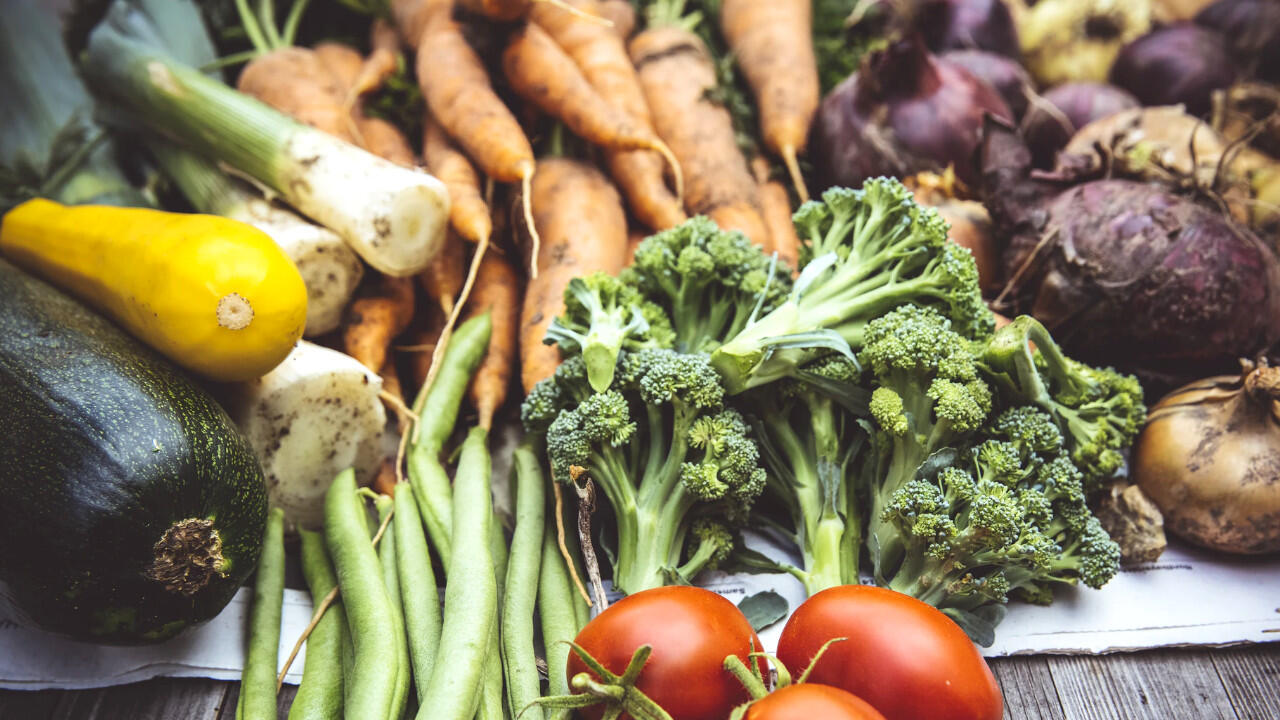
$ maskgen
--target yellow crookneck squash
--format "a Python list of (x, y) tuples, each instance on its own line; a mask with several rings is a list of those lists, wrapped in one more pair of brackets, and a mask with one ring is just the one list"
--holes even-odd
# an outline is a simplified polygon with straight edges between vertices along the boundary
[(301, 336), (306, 322), (307, 299), (305, 286), (295, 266), (267, 234), (246, 224), (216, 216), (108, 206), (67, 206), (36, 198), (18, 206), (0, 218), (0, 253), (25, 269), (43, 277), (110, 318), (179, 365), (208, 379), (238, 382), (258, 377), (280, 364)]

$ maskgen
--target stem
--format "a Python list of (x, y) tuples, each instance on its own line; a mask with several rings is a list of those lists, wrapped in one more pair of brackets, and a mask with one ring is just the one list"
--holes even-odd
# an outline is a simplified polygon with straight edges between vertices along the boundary
[(723, 668), (734, 676), (743, 686), (751, 698), (756, 700), (761, 699), (768, 694), (768, 690), (759, 675), (751, 670), (738, 656), (730, 654), (723, 661)]
[(258, 24), (256, 17), (249, 7), (248, 0), (234, 0), (243, 27), (250, 42), (259, 54), (264, 54), (272, 48)]

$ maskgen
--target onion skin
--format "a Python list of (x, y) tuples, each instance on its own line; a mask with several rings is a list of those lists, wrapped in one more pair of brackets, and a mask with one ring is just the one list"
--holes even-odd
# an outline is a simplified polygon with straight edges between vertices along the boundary
[(921, 31), (928, 47), (935, 52), (965, 49), (983, 50), (1016, 59), (1021, 55), (1019, 39), (1010, 10), (1003, 0), (923, 0), (916, 11)]
[(1213, 550), (1244, 555), (1280, 552), (1280, 403), (1280, 368), (1246, 368), (1244, 376), (1220, 376), (1197, 381), (1174, 391), (1152, 408), (1147, 424), (1134, 447), (1132, 469), (1135, 480), (1163, 513), (1166, 530), (1177, 536)]
[(984, 50), (954, 50), (941, 53), (940, 59), (959, 65), (976, 77), (992, 86), (1001, 96), (1015, 118), (1021, 118), (1026, 111), (1033, 85), (1030, 75), (1018, 62), (1008, 57)]
[(1104, 81), (1116, 56), (1124, 45), (1146, 33), (1151, 27), (1151, 0), (1038, 0), (1019, 16), (1018, 27), (1026, 67), (1041, 86), (1050, 87), (1073, 81)]
[(859, 188), (867, 178), (879, 176), (903, 177), (920, 171), (939, 171), (952, 164), (961, 181), (972, 186), (978, 178), (972, 162), (985, 112), (1008, 120), (1012, 113), (996, 91), (963, 68), (930, 55), (916, 39), (907, 39), (869, 56), (860, 69), (840, 84), (822, 101), (812, 132), (814, 147), (812, 154), (821, 183)]
[(1272, 83), (1280, 83), (1280, 3), (1273, 0), (1219, 0), (1199, 12), (1194, 19), (1196, 24), (1222, 33), (1245, 74)]
[(979, 283), (984, 294), (994, 294), (1003, 286), (1003, 269), (1000, 262), (1000, 254), (995, 242), (991, 219), (985, 207), (977, 201), (951, 199), (933, 206), (950, 227), (948, 235), (950, 240), (970, 251), (974, 258), (979, 276)]
[(1234, 224), (1215, 208), (1175, 195), (1161, 186), (1125, 180), (1094, 180), (1082, 183), (1030, 174), (1030, 153), (1010, 126), (991, 120), (980, 155), (984, 170), (983, 199), (995, 224), (1007, 278), (1020, 276), (1005, 314), (1029, 312), (1043, 322), (1073, 358), (1137, 374), (1151, 388), (1169, 388), (1190, 379), (1228, 370), (1237, 358), (1252, 356), (1280, 341), (1280, 262), (1273, 251), (1246, 227)]
[(1022, 119), (1022, 132), (1031, 149), (1035, 166), (1041, 168), (1052, 167), (1054, 159), (1078, 130), (1095, 121), (1121, 111), (1140, 107), (1140, 102), (1129, 92), (1110, 84), (1086, 82), (1064, 84), (1050, 90), (1041, 96), (1041, 100), (1059, 111), (1063, 117), (1056, 117), (1051, 111), (1040, 106), (1033, 106)]
[(1228, 87), (1236, 80), (1237, 71), (1222, 33), (1184, 21), (1156, 30), (1126, 45), (1116, 58), (1110, 72), (1110, 81), (1117, 86), (1129, 91), (1145, 105), (1185, 105), (1189, 114), (1201, 117), (1211, 111), (1213, 91)]

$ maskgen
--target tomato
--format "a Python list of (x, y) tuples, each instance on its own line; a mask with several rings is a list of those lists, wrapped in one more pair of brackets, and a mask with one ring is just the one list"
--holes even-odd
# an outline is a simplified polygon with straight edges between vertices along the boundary
[[(612, 673), (622, 674), (636, 649), (645, 644), (652, 646), (652, 652), (635, 686), (677, 720), (724, 720), (734, 707), (750, 699), (740, 682), (722, 667), (724, 659), (731, 653), (748, 662), (748, 653), (763, 647), (746, 617), (732, 602), (711, 591), (689, 586), (671, 586), (639, 592), (623, 598), (588, 623), (577, 636), (575, 641)], [(588, 669), (573, 652), (566, 667), (569, 679)], [(589, 720), (601, 718), (604, 708), (597, 706), (578, 711)]]
[(834, 687), (807, 682), (783, 687), (750, 705), (745, 720), (885, 720), (884, 716), (867, 702), (844, 690)]
[(831, 645), (817, 663), (808, 681), (843, 688), (871, 704), (889, 720), (1001, 720), (1003, 707), (1002, 694), (986, 662), (960, 627), (934, 607), (901, 593), (872, 586), (845, 585), (818, 592), (798, 608), (783, 629), (777, 653), (781, 661), (799, 675), (824, 644), (833, 638), (844, 637), (848, 639)]

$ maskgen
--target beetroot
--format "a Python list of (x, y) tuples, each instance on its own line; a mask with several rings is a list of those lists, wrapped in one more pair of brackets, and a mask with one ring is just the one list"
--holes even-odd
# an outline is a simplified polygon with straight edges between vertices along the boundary
[(1021, 118), (1026, 110), (1033, 86), (1030, 76), (1021, 64), (1011, 58), (987, 51), (979, 50), (953, 50), (939, 54), (940, 59), (956, 64), (967, 70), (977, 78), (986, 82), (999, 92), (1015, 118)]
[(820, 180), (827, 186), (859, 187), (868, 178), (878, 176), (904, 177), (922, 171), (940, 171), (953, 164), (958, 178), (972, 186), (978, 178), (972, 160), (985, 112), (1009, 119), (1012, 115), (997, 91), (961, 67), (929, 54), (917, 37), (901, 40), (867, 58), (862, 67), (829, 93), (821, 105), (812, 129), (813, 157)]
[(1009, 9), (1003, 0), (920, 0), (916, 13), (918, 25), (929, 48), (935, 52), (960, 49), (978, 49), (1017, 59), (1020, 55), (1020, 46), (1014, 21)]
[(1077, 131), (1090, 123), (1123, 110), (1140, 107), (1139, 101), (1125, 90), (1103, 83), (1082, 82), (1063, 84), (1048, 91), (1041, 97), (1042, 103), (1031, 108), (1023, 118), (1022, 132), (1032, 151), (1036, 167), (1051, 168), (1055, 157)]
[(1175, 194), (1163, 186), (1126, 180), (1089, 180), (1032, 172), (1027, 148), (1010, 125), (989, 120), (980, 154), (984, 174), (983, 195), (1001, 240), (1006, 277), (1022, 276), (1013, 290), (1011, 312), (1035, 314), (1073, 356), (1090, 363), (1114, 365), (1160, 387), (1232, 368), (1238, 359), (1265, 351), (1280, 339), (1280, 262), (1271, 248), (1215, 208)]
[(1184, 104), (1189, 114), (1202, 118), (1211, 108), (1212, 91), (1230, 86), (1237, 78), (1237, 70), (1222, 33), (1184, 21), (1156, 30), (1126, 45), (1117, 57), (1110, 71), (1110, 81), (1117, 86), (1129, 91), (1147, 106)]

